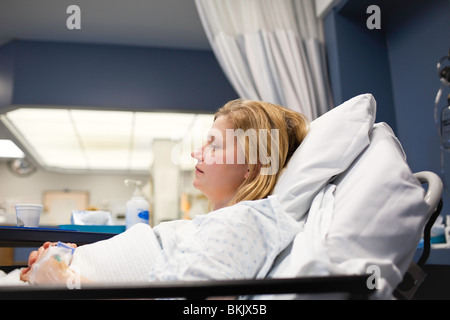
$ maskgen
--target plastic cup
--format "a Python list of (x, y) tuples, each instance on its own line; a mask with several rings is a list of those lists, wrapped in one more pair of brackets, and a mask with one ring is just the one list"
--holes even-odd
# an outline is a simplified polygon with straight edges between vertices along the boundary
[(15, 204), (16, 216), (17, 226), (22, 227), (39, 227), (39, 223), (40, 217), (43, 207), (43, 205), (39, 204)]

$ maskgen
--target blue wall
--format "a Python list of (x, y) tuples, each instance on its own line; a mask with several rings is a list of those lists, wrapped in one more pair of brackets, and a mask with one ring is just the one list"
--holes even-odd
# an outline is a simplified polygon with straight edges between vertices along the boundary
[(0, 108), (12, 104), (88, 107), (111, 109), (201, 111), (214, 111), (229, 100), (237, 98), (237, 95), (228, 82), (211, 51), (203, 50), (187, 50), (82, 44), (22, 41), (14, 41), (0, 48), (0, 58), (6, 57), (0, 64), (0, 80), (7, 85), (0, 92)]
[[(349, 0), (342, 2), (325, 17), (324, 25), (332, 88), (335, 102), (339, 103), (355, 95), (366, 91), (373, 93), (378, 103), (377, 121), (385, 121), (394, 129), (404, 148), (412, 171), (429, 170), (439, 174), (441, 170), (439, 142), (433, 116), (434, 99), (441, 84), (437, 75), (436, 64), (450, 50), (450, 2), (445, 0)], [(369, 16), (366, 12), (367, 7), (373, 3), (381, 8), (381, 30), (369, 30), (366, 25), (366, 21)], [(446, 179), (450, 182), (450, 154), (447, 154), (445, 160)], [(448, 193), (444, 193), (444, 213), (450, 206), (450, 198)]]
[[(439, 146), (439, 141), (433, 115), (436, 94), (441, 84), (436, 71), (436, 63), (450, 50), (450, 2), (446, 0), (438, 0), (416, 1), (409, 0), (409, 7), (397, 7), (393, 14), (394, 18), (387, 24), (388, 32), (386, 36), (391, 72), (398, 132), (408, 156), (410, 165), (415, 171), (426, 170), (440, 171)], [(448, 178), (450, 182), (450, 166), (447, 166)], [(450, 165), (450, 156), (445, 162)], [(444, 104), (444, 98), (440, 101)]]
[[(377, 122), (387, 122), (396, 132), (396, 119), (394, 109), (394, 101), (392, 93), (392, 87), (388, 57), (388, 52), (383, 32), (379, 30), (369, 30), (366, 26), (366, 20), (362, 21), (359, 17), (366, 17), (365, 8), (358, 6), (358, 10), (344, 6), (343, 8), (336, 8), (324, 18), (325, 39), (333, 97), (335, 106), (357, 95), (369, 92), (373, 94), (377, 101)], [(355, 4), (360, 5), (361, 1)]]

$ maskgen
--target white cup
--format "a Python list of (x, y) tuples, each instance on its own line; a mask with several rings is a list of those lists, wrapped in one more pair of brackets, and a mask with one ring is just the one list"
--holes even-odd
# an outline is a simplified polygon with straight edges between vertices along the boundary
[(15, 204), (16, 216), (17, 226), (22, 227), (39, 227), (39, 223), (40, 217), (43, 207), (43, 205), (39, 204)]

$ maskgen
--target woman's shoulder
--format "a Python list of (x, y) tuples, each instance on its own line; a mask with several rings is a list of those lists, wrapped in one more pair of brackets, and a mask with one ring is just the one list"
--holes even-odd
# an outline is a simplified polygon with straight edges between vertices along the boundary
[(274, 206), (278, 206), (278, 196), (276, 195), (269, 195), (269, 196), (262, 199), (250, 200), (244, 200), (234, 205), (237, 206), (242, 206), (254, 208), (273, 208)]

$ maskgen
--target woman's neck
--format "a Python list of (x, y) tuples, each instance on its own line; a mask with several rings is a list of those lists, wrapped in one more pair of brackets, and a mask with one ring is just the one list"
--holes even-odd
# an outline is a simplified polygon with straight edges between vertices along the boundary
[(225, 201), (221, 201), (212, 203), (211, 207), (213, 211), (218, 210), (225, 207), (229, 206), (229, 200)]

